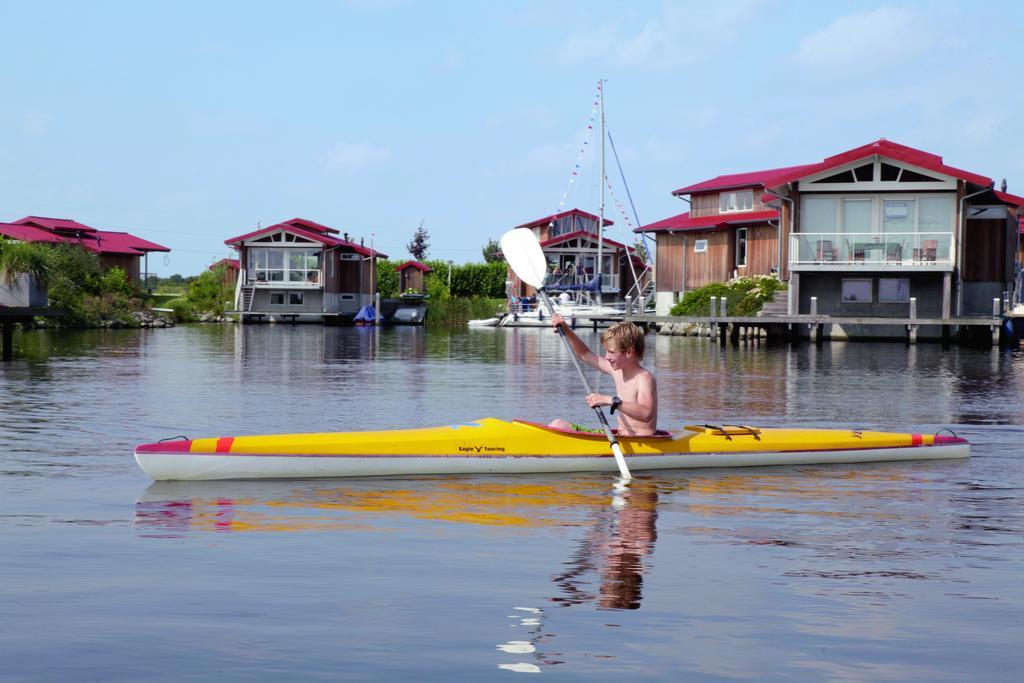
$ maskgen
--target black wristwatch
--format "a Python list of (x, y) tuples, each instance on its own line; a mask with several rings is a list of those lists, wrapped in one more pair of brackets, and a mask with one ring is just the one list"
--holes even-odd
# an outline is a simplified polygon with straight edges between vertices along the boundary
[(613, 396), (611, 403), (610, 412), (612, 414), (616, 413), (614, 412), (621, 407), (622, 401), (618, 396)]

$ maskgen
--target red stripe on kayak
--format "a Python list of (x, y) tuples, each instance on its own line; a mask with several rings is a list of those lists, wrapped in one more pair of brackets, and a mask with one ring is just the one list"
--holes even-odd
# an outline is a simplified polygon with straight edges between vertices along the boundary
[(224, 437), (217, 440), (216, 444), (215, 453), (229, 453), (235, 437)]
[(147, 444), (143, 444), (136, 447), (136, 452), (145, 453), (189, 453), (192, 441), (188, 440), (176, 440)]
[(923, 438), (921, 434), (912, 434), (912, 446), (920, 446), (923, 442)]

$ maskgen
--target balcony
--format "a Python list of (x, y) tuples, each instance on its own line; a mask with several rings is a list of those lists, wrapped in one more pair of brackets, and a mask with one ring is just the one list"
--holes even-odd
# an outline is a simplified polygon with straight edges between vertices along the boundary
[(258, 269), (254, 271), (243, 271), (240, 280), (251, 286), (262, 288), (293, 289), (321, 289), (323, 280), (322, 271), (312, 269), (304, 270)]
[(845, 269), (896, 270), (924, 270), (934, 268), (947, 270), (953, 267), (952, 233), (834, 233), (794, 233), (790, 235), (789, 265), (792, 270), (820, 270), (840, 267)]

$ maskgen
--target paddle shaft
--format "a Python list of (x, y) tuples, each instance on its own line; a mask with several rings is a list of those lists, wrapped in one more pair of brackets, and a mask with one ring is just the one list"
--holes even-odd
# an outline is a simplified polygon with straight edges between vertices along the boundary
[[(602, 426), (611, 448), (621, 475), (625, 479), (630, 479), (631, 475), (625, 461), (624, 455), (615, 435), (612, 431), (601, 406), (594, 406), (593, 408)], [(556, 330), (563, 342), (586, 389), (588, 395), (593, 392), (580, 361), (563, 328), (559, 326)], [(546, 292), (541, 287), (538, 291), (550, 315), (554, 317), (554, 307)]]

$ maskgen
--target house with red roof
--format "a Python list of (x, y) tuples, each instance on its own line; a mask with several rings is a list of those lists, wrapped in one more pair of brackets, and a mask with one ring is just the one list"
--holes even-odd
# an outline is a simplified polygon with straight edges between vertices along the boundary
[(170, 252), (169, 248), (138, 237), (127, 232), (99, 230), (73, 220), (34, 216), (28, 216), (10, 223), (0, 223), (0, 236), (17, 241), (57, 244), (64, 243), (76, 244), (97, 255), (103, 268), (120, 267), (134, 282), (141, 282), (143, 272), (148, 274), (148, 253), (153, 252)]
[(399, 293), (404, 293), (410, 291), (421, 292), (425, 292), (424, 281), (425, 274), (434, 271), (428, 266), (418, 261), (413, 260), (409, 260), (398, 266), (395, 269), (399, 276)]
[[(575, 208), (567, 211), (551, 215), (516, 226), (533, 230), (560, 286), (585, 286), (592, 282), (597, 304), (619, 301), (629, 294), (635, 300), (642, 295), (644, 288), (650, 281), (650, 275), (642, 256), (632, 247), (603, 236), (603, 226), (613, 225), (612, 221), (604, 220), (601, 228), (602, 234), (598, 237), (600, 217)], [(519, 279), (509, 267), (507, 279), (511, 284), (509, 295), (519, 298), (535, 295), (535, 289)], [(600, 273), (599, 293), (596, 277)], [(596, 267), (600, 258), (601, 268)]]
[(691, 210), (635, 229), (655, 236), (657, 244), (657, 311), (663, 315), (686, 291), (738, 275), (775, 274), (789, 283), (789, 314), (809, 314), (813, 296), (818, 314), (873, 317), (907, 317), (910, 297), (917, 300), (917, 316), (940, 319), (992, 314), (992, 300), (1012, 288), (1018, 245), (1020, 198), (994, 190), (991, 178), (947, 165), (940, 156), (882, 139), (810, 164), (720, 176), (681, 188), (672, 193), (688, 201)]
[(235, 296), (235, 310), (243, 322), (296, 320), (329, 322), (352, 317), (364, 306), (372, 304), (375, 292), (376, 260), (388, 256), (362, 244), (350, 241), (347, 234), (340, 236), (338, 230), (302, 218), (295, 218), (228, 239), (224, 242), (238, 251), (240, 268)]

